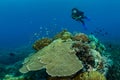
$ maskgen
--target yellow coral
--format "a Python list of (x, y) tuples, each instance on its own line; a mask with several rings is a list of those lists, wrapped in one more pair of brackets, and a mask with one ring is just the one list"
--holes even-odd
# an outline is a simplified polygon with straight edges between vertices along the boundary
[(91, 71), (89, 72), (85, 72), (78, 75), (73, 79), (71, 80), (106, 80), (105, 76), (102, 74), (96, 71)]
[(66, 30), (64, 30), (61, 32), (56, 35), (55, 35), (54, 39), (59, 39), (59, 38), (63, 40), (71, 39), (72, 38), (72, 34)]

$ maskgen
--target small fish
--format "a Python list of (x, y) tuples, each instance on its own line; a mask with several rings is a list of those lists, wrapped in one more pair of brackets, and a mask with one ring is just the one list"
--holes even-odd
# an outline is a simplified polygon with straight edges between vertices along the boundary
[(110, 44), (107, 46), (110, 48), (112, 48), (112, 45)]
[(108, 32), (105, 32), (105, 35), (108, 35)]
[(15, 56), (15, 53), (11, 53), (13, 52), (9, 53), (9, 56)]
[(99, 31), (100, 32), (102, 32), (101, 28)]

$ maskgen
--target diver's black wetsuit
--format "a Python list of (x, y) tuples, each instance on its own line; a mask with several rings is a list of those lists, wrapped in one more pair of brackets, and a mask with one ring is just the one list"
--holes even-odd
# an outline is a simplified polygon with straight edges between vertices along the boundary
[(84, 20), (84, 19), (88, 19), (86, 18), (88, 17), (84, 16), (84, 12), (77, 10), (79, 9), (73, 8), (72, 11), (72, 18), (76, 20), (76, 21), (80, 21), (83, 25), (85, 25)]

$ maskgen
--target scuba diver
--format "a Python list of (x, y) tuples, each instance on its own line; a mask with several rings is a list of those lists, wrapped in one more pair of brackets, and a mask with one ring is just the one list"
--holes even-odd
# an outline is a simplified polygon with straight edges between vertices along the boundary
[(77, 21), (80, 21), (84, 27), (85, 28), (86, 28), (84, 20), (85, 19), (90, 20), (83, 14), (85, 13), (81, 11), (76, 8), (73, 8), (72, 11), (72, 18)]

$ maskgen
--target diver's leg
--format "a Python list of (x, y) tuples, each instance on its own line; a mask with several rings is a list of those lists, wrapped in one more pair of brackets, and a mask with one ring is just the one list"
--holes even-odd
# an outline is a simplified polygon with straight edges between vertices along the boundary
[(86, 29), (87, 31), (87, 28), (84, 21), (82, 20), (79, 21), (82, 23), (82, 24), (85, 30)]
[(79, 21), (81, 22), (84, 27), (85, 23), (83, 20), (82, 20)]

